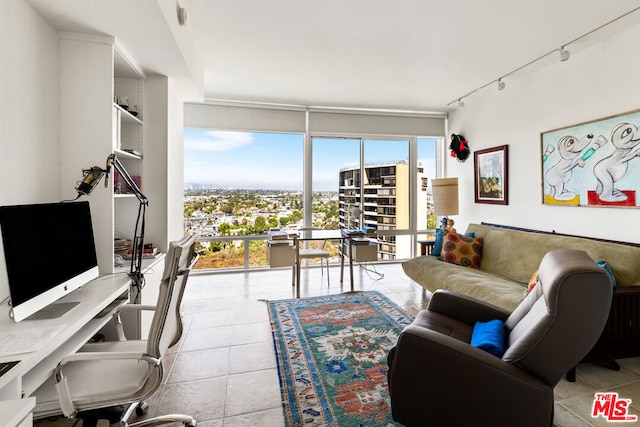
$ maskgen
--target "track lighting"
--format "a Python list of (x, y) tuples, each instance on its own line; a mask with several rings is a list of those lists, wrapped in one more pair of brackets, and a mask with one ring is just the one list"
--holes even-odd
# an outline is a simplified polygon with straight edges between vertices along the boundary
[[(595, 32), (600, 30), (637, 11), (640, 10), (640, 6), (639, 6), (605, 23), (565, 43), (560, 49), (560, 60), (564, 62), (568, 61), (570, 57), (570, 51), (565, 49), (566, 45), (571, 45)], [(505, 84), (502, 80), (502, 78), (508, 77), (537, 62), (551, 55), (555, 55), (558, 49), (556, 48), (548, 52), (505, 74), (497, 80), (498, 90), (502, 90), (505, 88)], [(450, 106), (457, 103), (460, 108), (464, 106), (462, 99), (471, 95), (491, 85), (497, 81), (492, 79), (490, 82), (466, 93), (456, 101), (455, 98), (446, 105)]]
[(188, 17), (186, 8), (185, 8), (178, 4), (177, 12), (178, 20), (180, 26), (185, 26), (187, 23), (187, 19)]

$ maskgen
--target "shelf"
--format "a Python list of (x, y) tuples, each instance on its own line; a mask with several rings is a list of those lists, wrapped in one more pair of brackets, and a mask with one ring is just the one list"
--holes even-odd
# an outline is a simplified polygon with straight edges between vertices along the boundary
[[(152, 269), (161, 261), (166, 257), (166, 253), (159, 253), (153, 258), (143, 258), (142, 263), (142, 270), (143, 274), (151, 273), (150, 269)], [(131, 260), (126, 260), (125, 258), (123, 265), (114, 268), (114, 274), (128, 273), (130, 269), (131, 264)]]
[(121, 149), (114, 149), (113, 151), (117, 156), (117, 157), (121, 159), (125, 159), (142, 160), (142, 156), (137, 155), (123, 150)]
[(114, 103), (113, 106), (121, 112), (121, 119), (123, 123), (142, 125), (143, 123), (139, 118), (133, 115), (127, 110), (118, 105), (119, 104)]

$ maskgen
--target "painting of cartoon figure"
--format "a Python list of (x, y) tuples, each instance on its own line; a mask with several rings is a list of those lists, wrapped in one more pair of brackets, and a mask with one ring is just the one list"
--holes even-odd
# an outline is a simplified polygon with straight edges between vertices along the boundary
[(541, 154), (544, 204), (583, 206), (638, 206), (636, 193), (640, 188), (640, 160), (635, 160), (640, 157), (640, 110), (628, 113), (541, 133)]
[(599, 161), (594, 167), (594, 174), (598, 181), (596, 191), (601, 201), (608, 202), (626, 201), (630, 196), (615, 187), (615, 183), (627, 174), (629, 166), (629, 162), (640, 155), (640, 133), (635, 125), (627, 123), (621, 123), (614, 128), (611, 135), (611, 142), (614, 147), (614, 151), (608, 156)]
[(587, 150), (591, 143), (593, 138), (593, 134), (588, 134), (581, 139), (570, 135), (560, 138), (557, 144), (557, 151), (560, 157), (556, 163), (548, 169), (545, 174), (545, 178), (549, 185), (549, 195), (556, 200), (563, 201), (572, 200), (576, 197), (575, 193), (564, 186), (571, 180), (572, 174), (572, 170), (576, 167), (584, 168), (586, 160), (599, 148), (608, 141), (602, 135), (598, 136), (597, 141)]

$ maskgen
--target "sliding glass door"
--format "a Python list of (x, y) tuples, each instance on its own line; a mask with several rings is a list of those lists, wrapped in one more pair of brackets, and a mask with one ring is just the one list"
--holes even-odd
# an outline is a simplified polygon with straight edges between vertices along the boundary
[[(411, 162), (411, 151), (418, 152), (415, 147), (418, 143), (416, 139), (339, 138), (315, 136), (311, 138), (313, 173), (313, 226), (349, 228), (370, 228), (376, 230), (378, 241), (378, 259), (388, 260), (409, 258), (415, 254), (415, 231), (427, 229), (428, 207), (426, 188), (428, 176), (420, 161)], [(331, 217), (326, 206), (337, 206), (337, 218)]]

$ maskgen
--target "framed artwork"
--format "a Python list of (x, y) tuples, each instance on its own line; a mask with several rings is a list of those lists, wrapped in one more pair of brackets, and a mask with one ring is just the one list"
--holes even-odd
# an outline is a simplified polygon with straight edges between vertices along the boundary
[(574, 206), (611, 207), (638, 207), (640, 202), (637, 195), (640, 188), (640, 132), (637, 127), (640, 123), (640, 110), (599, 119), (541, 133), (542, 199), (542, 204)]
[(480, 203), (508, 205), (508, 145), (505, 145), (481, 150), (474, 151), (474, 166), (475, 202)]

